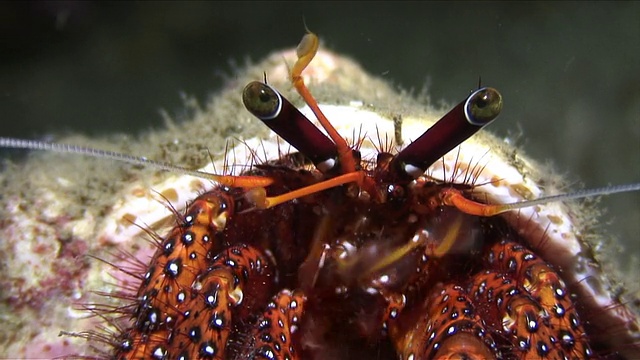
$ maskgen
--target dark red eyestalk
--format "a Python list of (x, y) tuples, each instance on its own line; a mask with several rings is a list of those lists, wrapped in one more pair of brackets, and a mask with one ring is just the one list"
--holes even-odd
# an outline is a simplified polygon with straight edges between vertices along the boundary
[(337, 154), (337, 149), (335, 144), (313, 124), (294, 106), (278, 92), (269, 85), (256, 81), (248, 84), (243, 91), (243, 101), (245, 106), (249, 111), (290, 144), (312, 161), (320, 171), (325, 172), (334, 167)]
[(408, 175), (413, 178), (421, 177), (425, 170), (440, 158), (495, 119), (499, 114), (502, 108), (502, 97), (496, 89), (486, 87), (477, 90), (472, 93), (437, 122), (416, 140), (409, 145), (398, 154), (391, 163), (391, 170), (399, 172), (400, 178)]

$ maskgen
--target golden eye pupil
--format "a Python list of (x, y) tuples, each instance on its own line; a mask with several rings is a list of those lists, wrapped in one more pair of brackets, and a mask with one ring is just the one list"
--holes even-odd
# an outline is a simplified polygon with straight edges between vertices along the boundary
[(488, 101), (487, 100), (487, 96), (485, 95), (477, 99), (476, 104), (475, 102), (476, 107), (477, 107), (481, 109), (487, 106)]
[(260, 102), (265, 103), (270, 102), (272, 99), (271, 95), (268, 93), (263, 89), (261, 89), (261, 90), (258, 97), (260, 101)]

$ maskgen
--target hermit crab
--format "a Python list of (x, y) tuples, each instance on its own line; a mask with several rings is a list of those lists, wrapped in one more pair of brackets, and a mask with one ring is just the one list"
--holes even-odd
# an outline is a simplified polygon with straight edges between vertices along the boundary
[[(554, 184), (539, 184), (540, 173), (524, 158), (509, 151), (495, 137), (475, 133), (500, 115), (502, 95), (493, 88), (480, 86), (434, 124), (416, 120), (406, 114), (389, 119), (356, 103), (348, 107), (319, 105), (305, 83), (324, 74), (310, 65), (318, 50), (318, 37), (308, 32), (296, 50), (296, 59), (287, 75), (307, 106), (300, 111), (271, 83), (276, 71), (246, 85), (240, 97), (246, 109), (274, 131), (266, 140), (248, 140), (229, 150), (216, 172), (170, 168), (186, 173), (179, 178), (158, 184), (152, 193), (133, 188), (125, 200), (111, 208), (97, 240), (109, 245), (126, 243), (131, 237), (145, 235), (153, 251), (151, 255), (132, 254), (138, 247), (118, 251), (101, 260), (121, 273), (112, 277), (117, 286), (97, 290), (103, 302), (78, 301), (75, 305), (91, 315), (89, 330), (63, 329), (63, 339), (88, 340), (103, 357), (121, 359), (209, 359), (242, 358), (291, 359), (382, 358), (418, 359), (561, 358), (635, 357), (638, 353), (640, 331), (635, 310), (613, 287), (592, 255), (593, 249), (582, 229), (589, 222), (568, 200), (572, 194), (557, 199), (544, 196)], [(2, 147), (46, 148), (55, 151), (76, 152), (166, 168), (166, 164), (94, 149), (2, 138)], [(637, 185), (600, 191), (595, 193), (637, 189)], [(2, 226), (6, 234), (16, 223), (10, 219)], [(69, 352), (69, 356), (90, 356), (88, 352)]]

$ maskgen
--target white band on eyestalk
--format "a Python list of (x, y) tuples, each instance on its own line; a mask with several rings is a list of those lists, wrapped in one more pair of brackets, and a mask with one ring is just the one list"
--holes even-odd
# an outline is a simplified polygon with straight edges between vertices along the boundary
[(278, 105), (276, 110), (274, 111), (272, 115), (268, 116), (261, 117), (260, 119), (264, 121), (273, 119), (279, 116), (282, 110), (283, 99), (280, 93), (268, 84), (263, 84), (267, 87), (273, 91), (277, 97), (278, 101)]
[(325, 173), (334, 168), (334, 167), (336, 163), (335, 159), (331, 158), (328, 159), (323, 161), (316, 164), (315, 164), (317, 169), (323, 173)]
[(467, 99), (464, 104), (463, 108), (465, 117), (468, 123), (477, 126), (482, 127), (488, 124), (488, 122), (479, 122), (475, 120), (473, 116), (469, 113), (470, 103), (477, 93), (481, 91), (483, 91), (487, 88), (480, 88), (475, 91), (468, 96)]
[(423, 175), (424, 174), (424, 170), (416, 166), (409, 164), (405, 164), (404, 167), (404, 171), (408, 174), (414, 178), (418, 178), (418, 177)]

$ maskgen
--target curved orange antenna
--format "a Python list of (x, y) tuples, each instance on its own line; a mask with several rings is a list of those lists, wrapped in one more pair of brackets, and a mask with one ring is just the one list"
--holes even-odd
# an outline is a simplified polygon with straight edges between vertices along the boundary
[(270, 197), (266, 197), (266, 190), (263, 188), (254, 188), (244, 196), (250, 201), (259, 209), (267, 209), (291, 200), (306, 196), (351, 182), (362, 183), (365, 175), (362, 171), (345, 174), (311, 185), (276, 196)]
[(452, 224), (447, 230), (446, 236), (442, 240), (440, 244), (436, 247), (430, 255), (436, 257), (441, 257), (447, 254), (451, 249), (455, 243), (461, 230), (463, 221), (460, 213), (458, 215)]
[(351, 149), (346, 142), (332, 125), (320, 109), (318, 104), (309, 91), (302, 77), (302, 73), (312, 60), (317, 52), (319, 45), (319, 39), (315, 34), (307, 30), (307, 32), (303, 37), (296, 50), (298, 59), (291, 70), (291, 81), (298, 92), (313, 112), (322, 126), (336, 145), (338, 152), (338, 158), (341, 165), (342, 173), (346, 174), (356, 171), (356, 162), (352, 154)]

